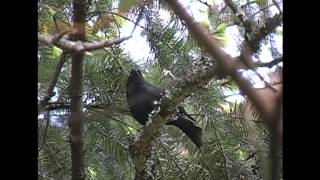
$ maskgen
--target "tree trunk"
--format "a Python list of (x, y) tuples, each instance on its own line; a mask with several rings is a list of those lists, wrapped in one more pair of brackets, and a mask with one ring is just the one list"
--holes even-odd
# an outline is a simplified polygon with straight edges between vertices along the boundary
[[(83, 120), (83, 116), (82, 112), (83, 110), (82, 95), (83, 61), (84, 57), (84, 52), (73, 51), (71, 54), (72, 61), (71, 80), (71, 87), (70, 92), (71, 102), (70, 107), (71, 113), (69, 127), (70, 125), (70, 135), (71, 157), (71, 166), (72, 171), (71, 175), (73, 180), (85, 180), (84, 155), (84, 145), (82, 135)], [(74, 16), (73, 17), (73, 29), (72, 40), (76, 41), (80, 40), (84, 40), (85, 34), (86, 0), (74, 0), (73, 3)]]

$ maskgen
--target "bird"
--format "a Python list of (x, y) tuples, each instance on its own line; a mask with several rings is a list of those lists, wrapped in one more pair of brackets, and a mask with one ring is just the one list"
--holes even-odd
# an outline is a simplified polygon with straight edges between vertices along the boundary
[[(139, 69), (132, 69), (127, 79), (126, 84), (126, 97), (128, 106), (132, 116), (136, 120), (141, 124), (145, 125), (148, 120), (149, 114), (156, 108), (157, 104), (161, 98), (164, 93), (164, 90), (156, 87), (145, 81), (144, 77)], [(170, 118), (170, 120), (164, 125), (172, 125), (178, 128), (191, 139), (191, 140), (199, 149), (202, 145), (202, 129), (194, 125), (194, 120), (191, 116), (187, 114), (182, 106), (178, 106), (177, 110), (174, 114), (174, 118)]]

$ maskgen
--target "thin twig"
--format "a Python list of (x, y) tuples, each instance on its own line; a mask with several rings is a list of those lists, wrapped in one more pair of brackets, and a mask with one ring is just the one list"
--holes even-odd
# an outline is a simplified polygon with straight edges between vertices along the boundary
[(83, 43), (83, 48), (79, 50), (81, 51), (88, 51), (95, 50), (106, 47), (111, 47), (111, 46), (119, 44), (131, 38), (131, 36), (127, 36), (129, 37), (115, 38), (115, 39), (104, 42), (90, 43)]
[(46, 44), (49, 45), (53, 44), (54, 45), (62, 49), (64, 49), (70, 51), (75, 51), (79, 52), (96, 50), (101, 48), (108, 47), (119, 44), (126, 40), (127, 40), (132, 37), (131, 36), (119, 38), (116, 38), (108, 41), (102, 42), (89, 43), (87, 42), (76, 42), (64, 39), (63, 38), (58, 41), (55, 41), (56, 38), (50, 35), (44, 35), (39, 33), (38, 36), (38, 41)]

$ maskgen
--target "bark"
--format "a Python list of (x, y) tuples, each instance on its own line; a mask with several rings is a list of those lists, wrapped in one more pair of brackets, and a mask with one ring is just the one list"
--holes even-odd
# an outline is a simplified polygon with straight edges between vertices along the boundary
[[(80, 51), (72, 51), (71, 54), (72, 61), (71, 78), (71, 84), (70, 93), (71, 101), (70, 108), (71, 114), (69, 123), (70, 131), (71, 160), (71, 171), (72, 180), (85, 180), (84, 155), (84, 144), (82, 135), (83, 117), (82, 89), (83, 70), (83, 65), (84, 53)], [(71, 39), (75, 41), (80, 41), (84, 40), (85, 34), (86, 0), (73, 0), (73, 10), (74, 14), (73, 19), (73, 33)]]
[(126, 40), (127, 40), (132, 37), (131, 36), (119, 38), (116, 38), (108, 41), (102, 42), (89, 43), (87, 42), (76, 42), (65, 39), (64, 38), (58, 39), (57, 36), (53, 35), (44, 35), (39, 33), (38, 36), (38, 41), (47, 45), (51, 45), (52, 44), (66, 51), (91, 51), (99, 49), (106, 47), (111, 47), (111, 46), (119, 44)]

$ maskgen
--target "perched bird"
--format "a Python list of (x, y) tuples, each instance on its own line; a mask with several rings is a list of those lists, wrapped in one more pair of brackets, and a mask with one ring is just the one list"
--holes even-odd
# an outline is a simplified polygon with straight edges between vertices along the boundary
[[(126, 95), (127, 101), (130, 111), (132, 115), (140, 124), (144, 125), (148, 120), (148, 115), (154, 110), (156, 106), (156, 102), (160, 99), (164, 91), (152, 85), (145, 81), (142, 75), (140, 70), (132, 69), (126, 83)], [(197, 147), (201, 147), (202, 143), (202, 129), (194, 125), (193, 120), (190, 115), (189, 115), (184, 111), (183, 107), (180, 106), (177, 111), (171, 119), (166, 125), (171, 125), (175, 126), (184, 132), (192, 141)]]

